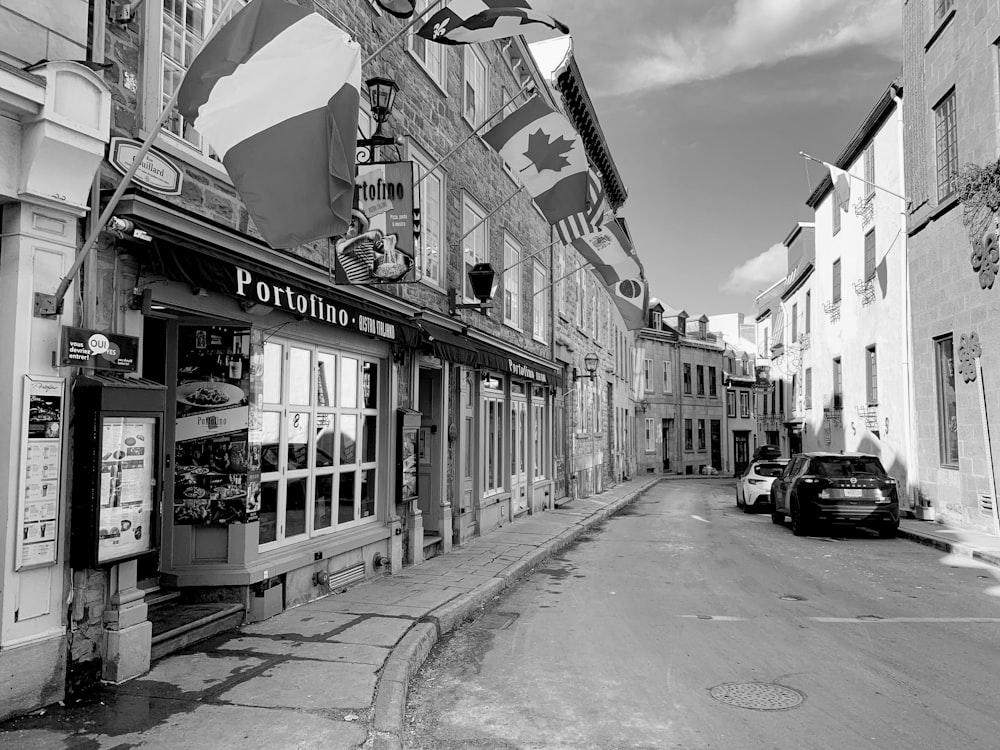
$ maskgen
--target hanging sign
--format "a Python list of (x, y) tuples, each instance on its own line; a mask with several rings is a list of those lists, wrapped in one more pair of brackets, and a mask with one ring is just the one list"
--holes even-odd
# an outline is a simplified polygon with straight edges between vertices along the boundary
[(415, 281), (413, 170), (412, 162), (386, 162), (359, 165), (355, 181), (355, 207), (348, 232), (335, 240), (335, 279), (338, 284), (361, 285), (374, 285)]
[(85, 329), (64, 326), (62, 340), (62, 364), (65, 365), (126, 372), (137, 372), (138, 338)]
[[(179, 168), (165, 157), (151, 150), (144, 157), (132, 178), (133, 182), (153, 192), (168, 195), (180, 195), (183, 175)], [(110, 139), (108, 160), (123, 176), (131, 167), (143, 143), (133, 139), (115, 136)]]

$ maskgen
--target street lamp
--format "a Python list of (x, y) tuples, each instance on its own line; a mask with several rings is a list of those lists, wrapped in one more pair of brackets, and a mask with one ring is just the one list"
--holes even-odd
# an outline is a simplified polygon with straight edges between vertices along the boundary
[(366, 155), (362, 152), (358, 152), (358, 161), (365, 163), (370, 163), (374, 161), (374, 151), (376, 147), (391, 145), (395, 143), (395, 137), (382, 135), (382, 127), (391, 114), (399, 88), (393, 80), (385, 77), (376, 76), (368, 79), (365, 83), (368, 93), (372, 118), (376, 124), (376, 129), (371, 138), (359, 139), (357, 145), (359, 149), (367, 149), (367, 158), (361, 158)]
[(648, 400), (644, 398), (639, 402), (639, 406), (643, 413), (646, 413), (650, 405)]
[(496, 275), (495, 271), (490, 263), (482, 262), (474, 265), (469, 271), (468, 276), (473, 295), (479, 301), (475, 303), (466, 303), (458, 302), (459, 290), (452, 288), (448, 290), (449, 309), (451, 316), (455, 315), (457, 310), (464, 309), (475, 309), (485, 313), (489, 309), (493, 307), (491, 300), (494, 292), (494, 280)]
[(580, 375), (574, 367), (573, 378), (574, 382), (581, 378), (587, 377), (591, 380), (595, 379), (599, 361), (598, 356), (594, 353), (589, 353), (584, 358), (584, 365), (589, 375)]

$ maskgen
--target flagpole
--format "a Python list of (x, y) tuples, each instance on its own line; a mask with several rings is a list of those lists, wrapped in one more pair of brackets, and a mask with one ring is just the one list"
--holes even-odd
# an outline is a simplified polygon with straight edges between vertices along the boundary
[[(893, 196), (909, 204), (909, 199), (895, 192), (868, 181), (863, 178), (852, 174), (848, 170), (843, 170), (848, 177), (863, 182), (864, 184)], [(828, 163), (814, 157), (800, 150), (799, 155), (807, 159), (827, 166)]]
[(473, 232), (481, 226), (492, 216), (521, 192), (525, 189), (521, 186), (485, 216), (482, 220), (477, 223), (459, 239), (458, 244), (461, 245), (462, 241), (466, 238)]
[(549, 249), (560, 242), (558, 239), (557, 241), (539, 249), (533, 253), (527, 255), (511, 265), (504, 268), (504, 272), (505, 272), (517, 266), (526, 261), (534, 258), (543, 252)]
[[(52, 315), (60, 315), (63, 300), (76, 275), (84, 263), (90, 251), (111, 217), (121, 198), (144, 159), (152, 147), (153, 143), (176, 104), (181, 86), (187, 74), (186, 69), (159, 117), (149, 131), (133, 160), (81, 248), (67, 274), (62, 278), (53, 298)], [(224, 25), (223, 21), (236, 5), (237, 0), (228, 0), (210, 30), (202, 44), (201, 49), (210, 41), (218, 30)]]
[(362, 66), (367, 65), (390, 45), (422, 19), (426, 14), (440, 4), (444, 0), (434, 0), (428, 7), (418, 13), (415, 13), (412, 20), (402, 27), (399, 31), (394, 34), (383, 44), (378, 48), (373, 53), (363, 60)]
[(581, 270), (588, 268), (593, 268), (593, 264), (589, 262), (583, 264), (573, 271), (555, 280), (548, 285), (534, 292), (533, 297), (546, 290), (551, 288), (561, 281), (572, 276)]
[(435, 170), (439, 167), (452, 156), (466, 143), (479, 133), (491, 120), (503, 111), (508, 105), (512, 103), (522, 94), (529, 89), (533, 88), (534, 83), (532, 82), (527, 84), (519, 91), (513, 95), (506, 101), (494, 112), (490, 115), (465, 138), (443, 157), (436, 162), (433, 166), (425, 170), (423, 174), (414, 182), (414, 188)]

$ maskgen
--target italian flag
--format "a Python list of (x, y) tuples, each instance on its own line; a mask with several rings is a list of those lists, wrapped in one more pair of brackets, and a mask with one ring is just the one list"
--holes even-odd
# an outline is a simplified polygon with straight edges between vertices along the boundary
[(345, 32), (318, 14), (282, 0), (253, 0), (209, 41), (192, 63), (182, 83), (177, 100), (178, 110), (216, 150), (263, 238), (274, 248), (288, 248), (310, 241), (345, 233), (350, 222), (354, 191), (355, 151), (359, 109), (361, 66), (360, 48)]

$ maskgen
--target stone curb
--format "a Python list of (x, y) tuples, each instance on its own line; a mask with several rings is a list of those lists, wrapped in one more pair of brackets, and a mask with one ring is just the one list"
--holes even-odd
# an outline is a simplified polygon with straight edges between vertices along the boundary
[(989, 552), (978, 551), (963, 543), (955, 543), (918, 532), (906, 529), (901, 526), (897, 532), (897, 536), (949, 553), (953, 553), (981, 561), (994, 566), (1000, 567), (1000, 556)]
[(541, 562), (567, 546), (593, 526), (602, 522), (639, 498), (658, 483), (653, 481), (612, 502), (576, 525), (545, 542), (523, 559), (509, 566), (489, 581), (445, 604), (430, 611), (396, 645), (387, 659), (379, 679), (374, 704), (373, 731), (371, 747), (375, 750), (403, 750), (403, 732), (407, 694), (410, 679), (420, 668), (438, 639), (464, 621), (470, 614), (513, 585)]

